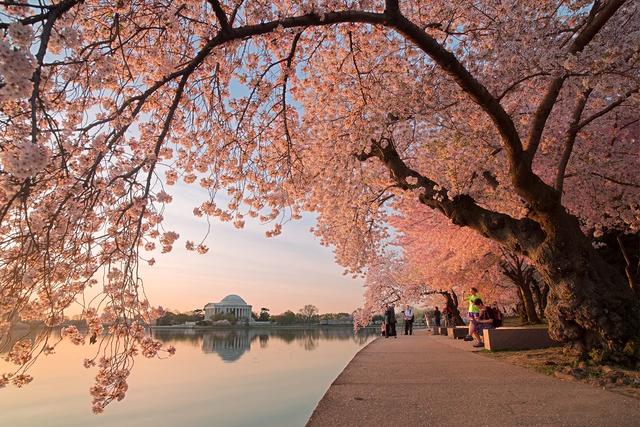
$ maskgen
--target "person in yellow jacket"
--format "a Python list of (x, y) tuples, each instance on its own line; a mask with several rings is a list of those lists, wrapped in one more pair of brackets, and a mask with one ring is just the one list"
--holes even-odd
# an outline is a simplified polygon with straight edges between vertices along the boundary
[(480, 299), (480, 295), (476, 287), (471, 287), (471, 294), (466, 297), (463, 291), (463, 300), (469, 303), (468, 313), (469, 325), (469, 331), (467, 335), (464, 340), (469, 341), (473, 340), (472, 335), (472, 330), (473, 320), (478, 318), (480, 313), (480, 309), (474, 304), (477, 299)]

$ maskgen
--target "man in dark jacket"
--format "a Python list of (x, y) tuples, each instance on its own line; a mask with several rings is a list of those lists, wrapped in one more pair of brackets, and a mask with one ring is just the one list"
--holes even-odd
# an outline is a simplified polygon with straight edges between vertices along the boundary
[(441, 313), (437, 306), (436, 305), (434, 312), (434, 318), (435, 326), (441, 326)]
[(396, 329), (396, 319), (395, 312), (393, 304), (389, 304), (385, 313), (386, 334), (387, 337), (392, 336), (397, 338)]

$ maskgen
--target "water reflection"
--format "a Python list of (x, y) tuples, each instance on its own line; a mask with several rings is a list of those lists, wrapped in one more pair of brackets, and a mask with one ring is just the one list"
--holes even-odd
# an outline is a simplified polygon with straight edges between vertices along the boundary
[(355, 334), (351, 328), (334, 328), (292, 329), (244, 329), (222, 330), (198, 330), (192, 329), (180, 330), (158, 329), (152, 330), (152, 336), (157, 339), (169, 344), (178, 342), (200, 348), (204, 354), (216, 353), (224, 362), (236, 362), (255, 345), (262, 349), (266, 349), (269, 345), (270, 340), (282, 341), (288, 344), (298, 343), (305, 351), (315, 351), (322, 341), (344, 341), (351, 340), (359, 346), (363, 345), (375, 331), (371, 330), (362, 330)]
[[(49, 427), (138, 427), (145, 424), (160, 427), (188, 426), (193, 427), (276, 427), (304, 425), (315, 406), (331, 383), (357, 351), (375, 335), (375, 330), (363, 331), (355, 335), (349, 327), (303, 329), (155, 330), (148, 332), (156, 338), (177, 348), (176, 356), (164, 360), (139, 358), (132, 373), (126, 399), (109, 406), (99, 418), (91, 414), (88, 389), (97, 370), (82, 368), (82, 360), (94, 350), (89, 344), (77, 346), (65, 339), (57, 346), (54, 355), (42, 357), (33, 367), (34, 382), (24, 389), (4, 388), (0, 400), (0, 426), (31, 427), (38, 425)], [(9, 364), (0, 357), (0, 372), (10, 370)]]
[(204, 334), (202, 338), (202, 351), (205, 353), (216, 353), (226, 362), (233, 362), (239, 359), (245, 352), (250, 350), (250, 340), (249, 333), (236, 332), (228, 333), (216, 331), (211, 333)]

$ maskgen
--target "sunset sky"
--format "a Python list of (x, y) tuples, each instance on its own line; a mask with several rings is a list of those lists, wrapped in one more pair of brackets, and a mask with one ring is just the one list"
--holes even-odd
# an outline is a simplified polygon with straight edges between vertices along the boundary
[(212, 219), (211, 232), (205, 243), (211, 249), (204, 256), (184, 249), (186, 239), (198, 242), (205, 236), (207, 227), (205, 218), (197, 218), (192, 214), (193, 208), (205, 201), (207, 194), (196, 185), (178, 184), (165, 190), (173, 196), (173, 202), (166, 206), (164, 226), (166, 230), (175, 231), (181, 235), (170, 254), (153, 253), (157, 264), (142, 269), (146, 292), (151, 304), (184, 311), (200, 308), (209, 302), (217, 302), (229, 294), (238, 294), (257, 311), (262, 307), (269, 307), (274, 314), (290, 309), (296, 311), (306, 304), (314, 304), (323, 312), (352, 311), (362, 304), (363, 281), (342, 275), (342, 268), (334, 263), (331, 248), (323, 247), (308, 229), (314, 224), (314, 215), (306, 213), (301, 221), (293, 221), (286, 224), (281, 235), (273, 238), (266, 238), (265, 233), (269, 228), (249, 219), (243, 230), (237, 230), (229, 223), (222, 223)]

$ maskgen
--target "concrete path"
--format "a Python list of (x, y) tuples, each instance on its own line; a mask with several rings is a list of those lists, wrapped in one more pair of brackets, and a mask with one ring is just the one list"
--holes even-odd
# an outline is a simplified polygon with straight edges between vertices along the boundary
[(640, 426), (640, 401), (584, 384), (563, 381), (459, 348), (460, 342), (454, 343), (447, 337), (431, 336), (424, 330), (413, 336), (375, 340), (359, 352), (334, 382), (319, 403), (309, 421), (308, 426), (498, 426)]

